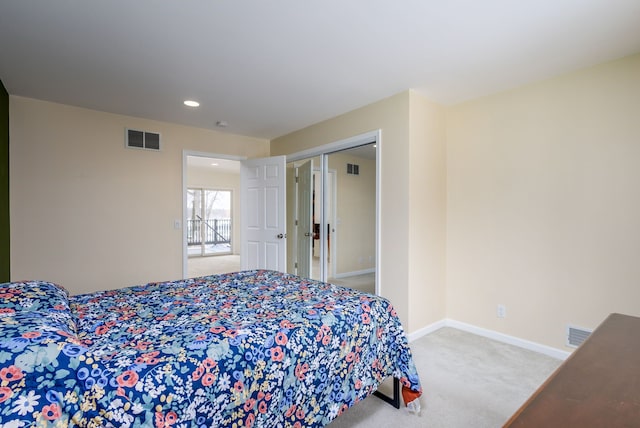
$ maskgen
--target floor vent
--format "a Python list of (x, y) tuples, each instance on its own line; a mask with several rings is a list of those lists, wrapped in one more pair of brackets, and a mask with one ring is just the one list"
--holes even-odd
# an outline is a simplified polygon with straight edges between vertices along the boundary
[(576, 348), (580, 346), (589, 336), (592, 332), (592, 330), (582, 328), (569, 325), (567, 327), (567, 346)]
[(151, 132), (137, 130), (131, 129), (126, 129), (126, 147), (131, 148), (143, 149), (156, 151), (160, 151), (160, 134)]

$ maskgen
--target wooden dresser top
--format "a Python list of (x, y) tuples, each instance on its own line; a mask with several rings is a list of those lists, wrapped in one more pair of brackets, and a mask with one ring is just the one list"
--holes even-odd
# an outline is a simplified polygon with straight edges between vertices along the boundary
[(578, 427), (582, 428), (595, 427), (640, 427), (640, 318), (618, 314), (611, 314), (506, 423), (504, 427)]

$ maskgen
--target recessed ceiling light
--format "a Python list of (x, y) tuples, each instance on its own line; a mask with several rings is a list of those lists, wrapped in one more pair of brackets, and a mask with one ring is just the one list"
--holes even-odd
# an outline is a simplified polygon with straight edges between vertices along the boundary
[(197, 107), (201, 104), (199, 102), (192, 100), (185, 100), (184, 103), (184, 105), (191, 107)]
[(220, 164), (216, 163), (211, 163), (211, 166), (217, 166)]

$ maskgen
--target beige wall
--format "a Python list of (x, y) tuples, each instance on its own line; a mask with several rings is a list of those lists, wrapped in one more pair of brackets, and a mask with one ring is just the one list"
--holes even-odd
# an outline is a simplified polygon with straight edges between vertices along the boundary
[[(567, 323), (594, 329), (611, 311), (640, 316), (640, 262), (640, 96), (640, 55), (631, 57), (528, 86), (465, 103), (447, 110), (447, 316), (460, 321), (562, 349)], [(496, 304), (506, 304), (507, 317), (501, 320), (496, 317)]]
[(187, 187), (220, 190), (230, 190), (232, 198), (231, 202), (232, 228), (232, 252), (235, 254), (240, 254), (240, 173), (229, 173), (217, 171), (213, 168), (209, 168), (194, 166), (189, 166), (187, 170)]
[[(188, 150), (247, 157), (260, 157), (269, 155), (269, 141), (84, 109), (13, 96), (10, 100), (10, 124), (11, 146), (10, 163), (11, 209), (11, 279), (44, 279), (61, 283), (74, 294), (158, 280), (176, 279), (182, 277), (182, 231), (173, 229), (173, 220), (182, 218), (182, 151)], [(159, 153), (124, 148), (125, 127), (158, 132), (162, 135), (163, 150)]]
[(445, 109), (441, 106), (431, 102), (411, 90), (410, 95), (410, 129), (409, 184), (410, 188), (409, 211), (409, 312), (409, 330), (414, 331), (445, 317), (446, 277), (445, 273), (446, 235), (446, 152)]

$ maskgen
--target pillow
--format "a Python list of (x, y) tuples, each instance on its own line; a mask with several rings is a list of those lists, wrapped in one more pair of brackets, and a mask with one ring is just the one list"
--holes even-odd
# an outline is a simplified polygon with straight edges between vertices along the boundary
[(78, 338), (75, 319), (69, 308), (68, 295), (64, 289), (54, 284), (40, 281), (0, 283), (0, 426), (52, 426), (57, 423), (67, 427), (70, 418), (66, 401), (77, 402), (78, 397), (76, 368), (79, 360), (88, 349)]
[(0, 365), (10, 358), (6, 353), (21, 353), (25, 348), (35, 346), (40, 349), (42, 344), (56, 344), (59, 351), (67, 351), (67, 346), (78, 344), (76, 320), (70, 309), (67, 291), (54, 283), (39, 281), (24, 281), (0, 284)]
[(68, 293), (63, 287), (49, 282), (39, 281), (23, 281), (21, 282), (12, 282), (0, 284), (0, 315), (28, 311), (69, 311), (69, 306)]

